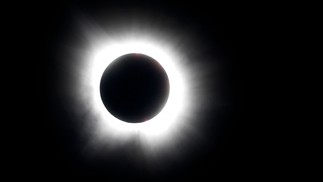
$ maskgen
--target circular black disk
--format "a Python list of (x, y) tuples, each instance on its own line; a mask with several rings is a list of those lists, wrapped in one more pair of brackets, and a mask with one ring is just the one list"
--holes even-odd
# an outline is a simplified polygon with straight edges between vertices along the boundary
[(127, 54), (120, 57), (115, 60), (107, 67), (102, 76), (100, 84), (100, 92), (102, 101), (109, 112), (115, 117), (123, 121), (131, 123), (137, 123), (146, 121), (157, 115), (162, 109), (166, 103), (169, 93), (169, 81), (166, 72), (158, 62), (152, 58), (145, 55), (132, 53), (134, 54)]

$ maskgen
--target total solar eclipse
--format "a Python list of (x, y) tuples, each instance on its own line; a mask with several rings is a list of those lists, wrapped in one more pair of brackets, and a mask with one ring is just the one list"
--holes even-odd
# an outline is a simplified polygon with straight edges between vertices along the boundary
[(148, 121), (157, 115), (164, 107), (169, 95), (169, 82), (167, 74), (161, 65), (155, 60), (147, 55), (134, 53), (130, 53), (119, 57), (109, 64), (101, 77), (100, 86), (100, 93), (102, 101), (107, 110), (115, 117), (122, 121), (130, 123), (138, 123)]
[[(133, 24), (129, 25), (129, 19), (123, 14), (112, 16), (105, 16), (101, 19), (80, 19), (79, 29), (72, 29), (73, 35), (78, 35), (73, 39), (69, 40), (62, 45), (62, 52), (58, 53), (64, 57), (62, 65), (66, 64), (64, 71), (67, 75), (59, 75), (59, 79), (66, 90), (66, 96), (64, 101), (67, 105), (68, 112), (79, 127), (77, 128), (85, 142), (81, 149), (84, 160), (103, 160), (110, 157), (111, 151), (123, 152), (128, 148), (135, 152), (129, 156), (130, 160), (144, 159), (151, 168), (157, 163), (165, 166), (170, 164), (168, 159), (178, 159), (183, 157), (194, 149), (203, 139), (200, 131), (205, 112), (209, 111), (214, 107), (208, 107), (218, 99), (217, 90), (207, 89), (216, 85), (220, 76), (217, 72), (213, 73), (209, 64), (218, 65), (218, 63), (196, 37), (194, 32), (184, 31), (180, 22), (170, 20), (166, 17), (161, 16), (144, 16), (138, 15), (131, 17)], [(160, 18), (170, 21), (155, 21)]]

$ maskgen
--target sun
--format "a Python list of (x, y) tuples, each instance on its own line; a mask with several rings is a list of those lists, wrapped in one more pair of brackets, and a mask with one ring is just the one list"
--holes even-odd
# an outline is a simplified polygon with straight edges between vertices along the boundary
[[(84, 147), (90, 150), (86, 153), (96, 153), (100, 149), (105, 148), (101, 152), (102, 156), (108, 151), (114, 149), (122, 150), (129, 142), (136, 143), (146, 156), (161, 156), (174, 150), (177, 146), (190, 147), (199, 134), (198, 127), (201, 116), (207, 107), (205, 85), (206, 81), (205, 76), (208, 72), (207, 66), (203, 64), (209, 58), (202, 54), (203, 48), (194, 38), (191, 34), (187, 34), (175, 25), (170, 27), (159, 25), (155, 21), (138, 17), (130, 27), (122, 17), (106, 24), (90, 23), (82, 23), (79, 40), (81, 44), (72, 43), (70, 51), (74, 56), (68, 61), (70, 71), (73, 76), (69, 83), (69, 95), (74, 99), (71, 103), (72, 113), (82, 126), (80, 133), (87, 141)], [(167, 75), (169, 83), (168, 99), (163, 108), (156, 116), (147, 121), (139, 123), (128, 123), (120, 120), (109, 113), (101, 99), (100, 86), (102, 76), (107, 67), (115, 60), (121, 56), (135, 53), (146, 55), (157, 61), (163, 68)]]
[[(187, 101), (187, 93), (184, 76), (181, 71), (178, 65), (176, 65), (176, 56), (152, 41), (142, 40), (129, 40), (117, 42), (116, 44), (107, 42), (93, 51), (92, 59), (90, 60), (93, 64), (91, 68), (90, 82), (94, 93), (91, 100), (93, 100), (93, 104), (98, 110), (101, 117), (100, 128), (104, 128), (108, 134), (110, 130), (115, 132), (118, 131), (120, 135), (127, 135), (136, 133), (149, 137), (156, 137), (158, 138), (166, 136), (171, 127), (176, 127), (175, 125), (180, 121), (179, 117), (184, 111), (185, 101)], [(112, 116), (106, 109), (100, 97), (99, 85), (101, 77), (105, 69), (112, 61), (121, 56), (129, 53), (135, 53), (147, 55), (158, 61), (165, 70), (169, 78), (170, 90), (168, 101), (162, 111), (156, 116), (148, 121), (141, 123), (126, 123)]]

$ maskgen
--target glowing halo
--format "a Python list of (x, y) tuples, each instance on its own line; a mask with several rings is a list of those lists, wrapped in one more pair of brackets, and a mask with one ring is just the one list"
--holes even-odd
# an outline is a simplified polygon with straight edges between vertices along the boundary
[[(67, 88), (67, 98), (72, 98), (68, 108), (74, 120), (81, 126), (78, 130), (86, 142), (81, 150), (86, 150), (84, 158), (93, 154), (99, 158), (103, 158), (111, 150), (117, 150), (124, 151), (126, 145), (135, 150), (149, 161), (162, 156), (167, 157), (171, 156), (182, 157), (183, 152), (172, 152), (180, 146), (180, 150), (187, 152), (190, 147), (198, 147), (201, 133), (198, 126), (203, 122), (204, 113), (208, 110), (210, 95), (217, 95), (214, 91), (207, 88), (207, 86), (215, 83), (217, 78), (210, 74), (208, 62), (214, 58), (204, 52), (203, 44), (197, 41), (192, 34), (187, 33), (176, 23), (168, 25), (163, 23), (170, 21), (164, 21), (160, 24), (149, 16), (134, 16), (131, 26), (123, 14), (119, 16), (105, 16), (103, 22), (81, 20), (81, 28), (70, 35), (77, 35), (76, 40), (68, 40), (71, 56), (67, 57), (64, 51), (65, 60), (63, 59), (70, 77), (64, 80)], [(167, 102), (159, 114), (146, 122), (138, 123), (128, 123), (120, 120), (111, 115), (102, 102), (100, 92), (100, 83), (102, 75), (110, 63), (119, 57), (130, 53), (138, 53), (146, 55), (157, 61), (163, 68), (168, 76), (170, 89)], [(207, 82), (211, 79), (213, 83)]]
[[(199, 72), (194, 71), (194, 67), (189, 67), (187, 60), (189, 55), (183, 53), (179, 47), (170, 40), (162, 37), (160, 33), (154, 34), (153, 31), (149, 34), (140, 34), (138, 31), (131, 34), (115, 34), (111, 33), (107, 35), (103, 33), (93, 32), (94, 37), (90, 37), (87, 48), (76, 53), (83, 56), (81, 59), (73, 59), (81, 61), (76, 71), (78, 80), (73, 88), (77, 101), (73, 106), (87, 108), (88, 118), (80, 118), (86, 123), (85, 132), (89, 134), (90, 143), (89, 144), (90, 148), (95, 148), (99, 146), (104, 146), (110, 148), (114, 148), (119, 145), (132, 141), (139, 142), (142, 150), (147, 154), (158, 155), (157, 153), (164, 154), (180, 142), (183, 146), (184, 136), (193, 136), (190, 140), (194, 140), (193, 135), (187, 133), (195, 130), (192, 125), (199, 109), (203, 109), (200, 104), (199, 97), (203, 96), (203, 93), (196, 94), (197, 81), (200, 85), (202, 81), (196, 78)], [(154, 117), (146, 122), (138, 123), (128, 123), (120, 120), (111, 115), (102, 102), (100, 92), (100, 83), (102, 75), (109, 64), (119, 57), (131, 53), (139, 53), (151, 57), (161, 65), (167, 74), (169, 81), (169, 94), (168, 99), (162, 110)], [(81, 114), (81, 110), (76, 112)]]

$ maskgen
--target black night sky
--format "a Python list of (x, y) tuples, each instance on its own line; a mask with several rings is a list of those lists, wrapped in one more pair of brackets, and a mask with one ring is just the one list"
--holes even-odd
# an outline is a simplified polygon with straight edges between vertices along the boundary
[[(220, 1), (205, 3), (201, 1), (110, 1), (62, 1), (42, 2), (34, 12), (36, 21), (39, 28), (36, 34), (40, 40), (41, 58), (37, 65), (37, 96), (40, 102), (37, 112), (36, 125), (32, 130), (33, 139), (30, 145), (31, 155), (26, 167), (32, 170), (34, 175), (42, 179), (69, 180), (75, 180), (84, 179), (90, 181), (102, 180), (115, 181), (129, 180), (134, 181), (185, 181), (189, 180), (198, 181), (214, 181), (222, 179), (240, 179), (258, 176), (266, 173), (265, 162), (269, 159), (264, 156), (262, 145), (263, 140), (260, 134), (264, 129), (264, 124), (259, 122), (264, 118), (258, 111), (262, 109), (254, 105), (256, 98), (251, 99), (248, 95), (253, 94), (261, 97), (257, 92), (256, 82), (251, 85), (246, 75), (254, 70), (249, 65), (255, 63), (255, 58), (259, 55), (254, 48), (255, 40), (258, 35), (255, 31), (257, 27), (257, 21), (251, 21), (251, 17), (255, 18), (247, 4), (224, 3)], [(210, 109), (201, 116), (203, 120), (199, 126), (205, 139), (201, 147), (190, 153), (185, 157), (186, 161), (177, 161), (172, 165), (160, 170), (148, 170), (132, 163), (125, 156), (131, 152), (131, 146), (126, 147), (125, 151), (111, 151), (105, 160), (99, 161), (80, 161), (78, 149), (85, 143), (84, 138), (79, 137), (78, 128), (65, 105), (69, 98), (63, 97), (65, 88), (60, 87), (61, 70), (64, 66), (56, 54), (62, 40), (67, 41), (71, 35), (66, 33), (71, 31), (70, 20), (80, 12), (93, 17), (99, 16), (103, 11), (124, 11), (125, 15), (129, 12), (157, 12), (185, 25), (183, 31), (189, 30), (199, 37), (199, 41), (209, 55), (214, 54), (214, 58), (221, 61), (215, 64), (211, 61), (206, 63), (211, 71), (217, 65), (221, 65), (221, 77), (219, 81), (221, 98), (228, 104), (220, 110), (220, 114), (215, 116), (212, 107), (216, 105), (211, 93), (208, 101)], [(207, 79), (207, 89), (211, 90), (216, 89), (212, 82), (212, 78)]]

